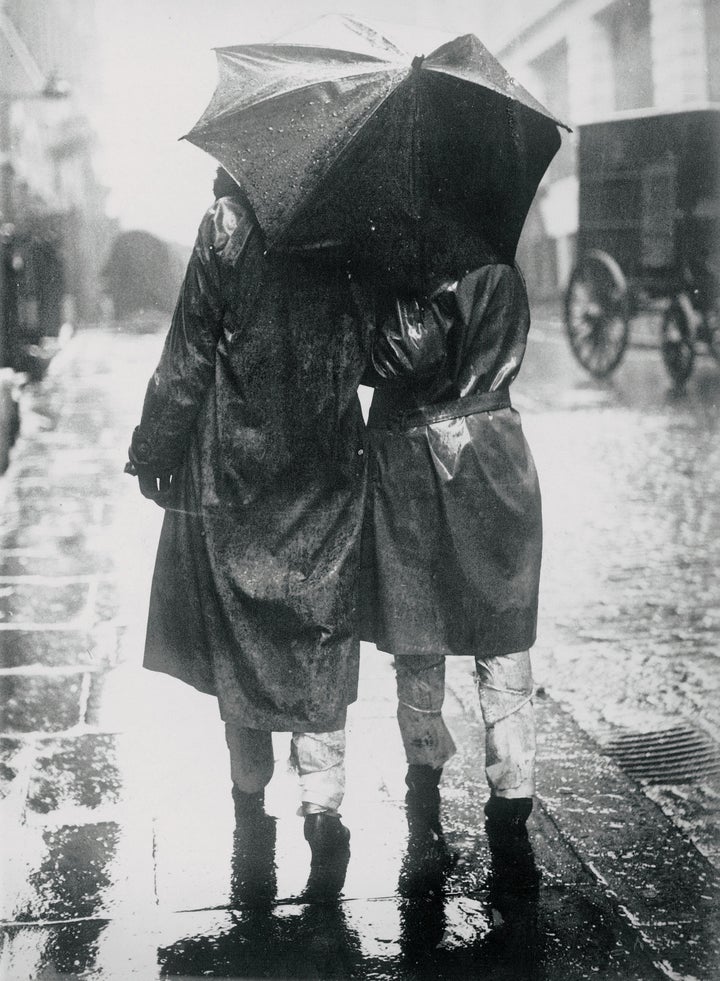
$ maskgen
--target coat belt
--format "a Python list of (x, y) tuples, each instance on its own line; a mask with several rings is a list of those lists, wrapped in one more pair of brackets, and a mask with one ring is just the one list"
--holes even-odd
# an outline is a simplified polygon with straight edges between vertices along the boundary
[(452, 419), (512, 407), (508, 390), (499, 390), (492, 392), (479, 393), (454, 400), (415, 408), (406, 412), (397, 414), (391, 419), (389, 428), (404, 430), (428, 425)]

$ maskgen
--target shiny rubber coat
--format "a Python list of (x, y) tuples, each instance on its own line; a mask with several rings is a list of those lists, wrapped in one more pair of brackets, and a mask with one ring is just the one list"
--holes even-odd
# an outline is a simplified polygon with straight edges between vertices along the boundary
[[(528, 649), (535, 640), (542, 538), (541, 505), (537, 474), (518, 414), (512, 407), (478, 412), (481, 393), (505, 393), (522, 363), (530, 321), (526, 291), (519, 270), (507, 264), (484, 265), (437, 295), (424, 311), (402, 302), (375, 335), (372, 352), (376, 389), (370, 413), (370, 480), (363, 546), (363, 637), (394, 655), (498, 655)], [(443, 420), (427, 423), (428, 407), (433, 407)]]
[(253, 728), (295, 731), (337, 730), (344, 725), (346, 706), (356, 698), (358, 650), (356, 604), (358, 553), (364, 496), (364, 428), (356, 389), (364, 366), (364, 322), (346, 271), (267, 253), (253, 212), (238, 199), (221, 197), (203, 218), (159, 365), (148, 386), (140, 425), (133, 438), (134, 457), (151, 466), (175, 472), (173, 495), (163, 523), (152, 586), (144, 665), (167, 673), (218, 697), (222, 719)]

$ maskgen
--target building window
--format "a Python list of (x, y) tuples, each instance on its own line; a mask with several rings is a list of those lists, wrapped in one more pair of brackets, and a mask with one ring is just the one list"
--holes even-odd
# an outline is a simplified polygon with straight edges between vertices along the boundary
[(611, 49), (614, 90), (614, 108), (618, 110), (645, 108), (653, 105), (652, 55), (650, 23), (650, 0), (617, 0), (597, 17), (607, 32)]
[(562, 40), (533, 60), (531, 66), (542, 91), (541, 96), (547, 108), (556, 116), (564, 120), (569, 116), (568, 50), (566, 41)]
[[(566, 41), (562, 40), (532, 61), (531, 67), (538, 86), (533, 89), (550, 113), (565, 124), (569, 123), (570, 113), (568, 55), (568, 46)], [(574, 146), (571, 140), (564, 138), (557, 154), (550, 165), (547, 180), (551, 181), (574, 174), (576, 165)]]

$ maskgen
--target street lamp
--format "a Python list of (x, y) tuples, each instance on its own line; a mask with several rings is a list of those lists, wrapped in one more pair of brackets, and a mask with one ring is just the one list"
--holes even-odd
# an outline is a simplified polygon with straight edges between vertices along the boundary
[(61, 100), (70, 96), (70, 87), (66, 81), (58, 77), (55, 72), (50, 72), (41, 88), (27, 92), (0, 92), (0, 216), (5, 224), (13, 220), (13, 178), (14, 170), (11, 159), (12, 147), (11, 121), (12, 107), (16, 102), (40, 100)]
[(14, 169), (12, 161), (12, 138), (11, 125), (12, 107), (16, 102), (43, 99), (54, 100), (67, 98), (70, 93), (69, 86), (54, 73), (50, 73), (41, 88), (27, 92), (0, 92), (0, 366), (13, 363), (15, 359), (13, 351), (16, 340), (14, 336), (13, 318), (9, 296), (10, 284), (7, 279), (11, 274), (7, 266), (7, 250), (12, 244), (14, 211), (13, 205)]

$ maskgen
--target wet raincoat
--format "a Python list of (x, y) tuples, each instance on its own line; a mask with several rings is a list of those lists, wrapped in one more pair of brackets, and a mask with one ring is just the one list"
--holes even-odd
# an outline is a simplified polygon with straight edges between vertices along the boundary
[(356, 698), (358, 647), (356, 616), (358, 548), (364, 496), (364, 428), (356, 389), (364, 366), (362, 321), (347, 272), (298, 257), (265, 254), (263, 237), (251, 208), (239, 198), (222, 197), (202, 221), (158, 368), (148, 386), (140, 425), (133, 436), (131, 457), (157, 472), (174, 471), (174, 484), (161, 532), (151, 593), (144, 666), (170, 674), (218, 698), (222, 719), (249, 727), (281, 731), (329, 731), (343, 727), (347, 705)]
[(375, 391), (370, 414), (370, 478), (363, 546), (363, 637), (394, 655), (472, 655), (486, 657), (526, 650), (535, 640), (541, 549), (541, 502), (535, 467), (516, 411), (511, 407), (508, 389), (522, 362), (530, 320), (525, 286), (517, 267), (496, 263), (484, 265), (435, 295), (423, 310), (401, 302), (377, 332), (372, 349)]

